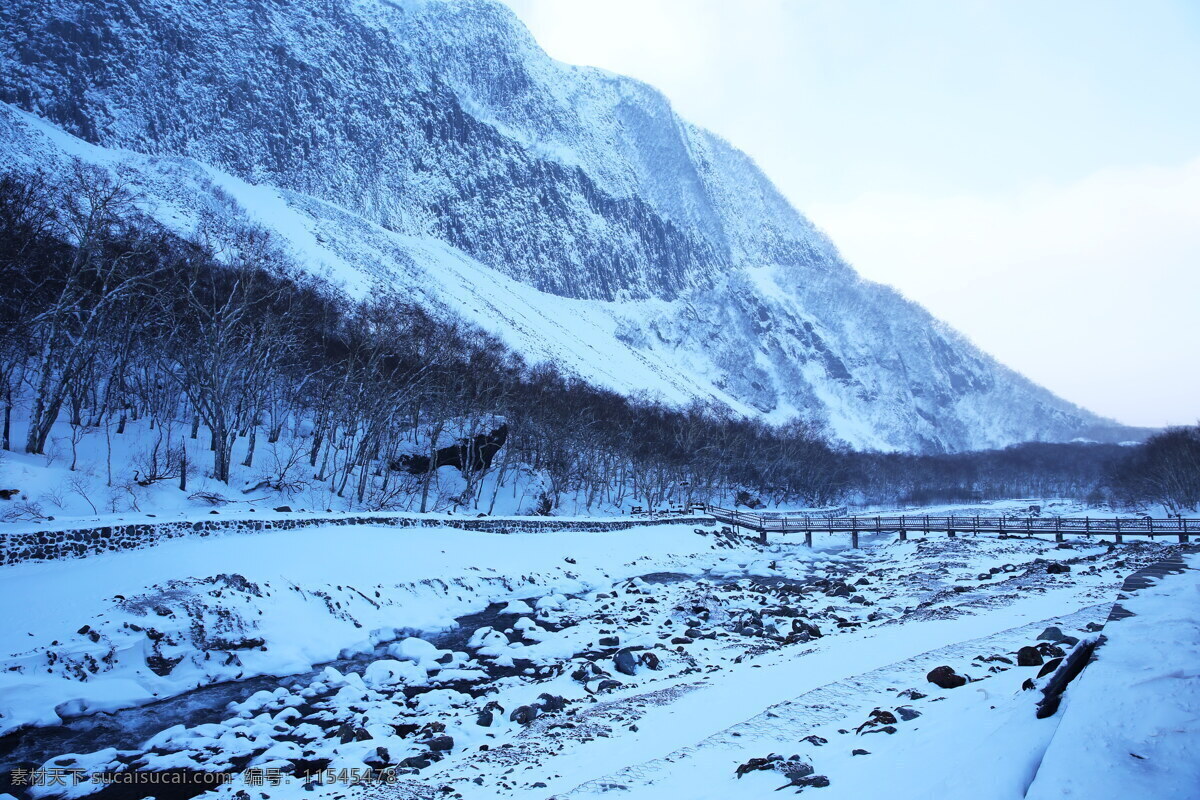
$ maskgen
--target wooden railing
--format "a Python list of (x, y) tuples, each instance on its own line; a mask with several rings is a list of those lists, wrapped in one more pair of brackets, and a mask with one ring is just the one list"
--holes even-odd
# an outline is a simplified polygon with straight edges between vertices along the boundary
[(952, 536), (960, 533), (1021, 535), (1052, 534), (1061, 542), (1065, 534), (1100, 535), (1113, 535), (1118, 543), (1127, 535), (1154, 536), (1173, 535), (1181, 542), (1187, 542), (1191, 534), (1200, 532), (1200, 519), (1133, 517), (1120, 518), (1062, 517), (1026, 517), (1016, 518), (994, 517), (918, 516), (770, 517), (709, 505), (704, 512), (722, 522), (762, 533), (804, 533), (811, 544), (811, 533), (850, 533), (856, 547), (858, 534), (896, 532), (905, 540), (910, 533), (944, 532)]

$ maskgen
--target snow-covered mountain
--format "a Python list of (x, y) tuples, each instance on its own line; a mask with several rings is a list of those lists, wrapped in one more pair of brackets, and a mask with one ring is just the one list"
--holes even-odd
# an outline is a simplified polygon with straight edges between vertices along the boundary
[(493, 0), (221, 0), (5, 0), (0, 18), (0, 163), (60, 169), (73, 157), (108, 165), (137, 190), (154, 216), (185, 233), (205, 213), (241, 215), (277, 232), (303, 265), (362, 295), (381, 283), (490, 330), (532, 360), (548, 360), (597, 384), (681, 403), (700, 397), (778, 422), (799, 415), (824, 421), (835, 435), (858, 447), (967, 450), (1021, 441), (1124, 436), (1119, 427), (1066, 402), (1004, 367), (895, 291), (860, 279), (826, 237), (788, 203), (744, 153), (678, 117), (661, 94), (642, 83), (603, 71), (560, 64), (547, 57), (512, 13)]

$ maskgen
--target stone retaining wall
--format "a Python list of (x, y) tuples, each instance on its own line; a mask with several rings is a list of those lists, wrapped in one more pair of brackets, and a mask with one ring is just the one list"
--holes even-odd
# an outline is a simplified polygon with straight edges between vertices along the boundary
[(54, 530), (32, 530), (0, 534), (0, 565), (84, 557), (103, 553), (145, 548), (166, 540), (190, 536), (201, 537), (224, 533), (247, 533), (298, 529), (325, 526), (345, 526), (366, 525), (400, 527), (446, 527), (503, 534), (566, 531), (611, 531), (651, 525), (674, 524), (714, 525), (711, 517), (686, 517), (596, 520), (567, 520), (551, 518), (435, 518), (400, 515), (365, 515), (359, 516), (308, 517), (265, 519), (220, 519), (112, 525)]

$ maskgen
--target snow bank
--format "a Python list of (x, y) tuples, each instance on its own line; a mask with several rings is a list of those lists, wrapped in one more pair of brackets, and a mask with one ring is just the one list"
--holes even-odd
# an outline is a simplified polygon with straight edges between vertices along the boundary
[(1026, 797), (1035, 800), (1066, 797), (1109, 798), (1186, 798), (1200, 796), (1200, 761), (1195, 753), (1200, 731), (1200, 554), (1186, 559), (1190, 571), (1168, 576), (1120, 603), (1135, 616), (1109, 622), (1104, 631), (1107, 640), (1096, 652), (1096, 659), (1069, 687), (1060, 710), (1061, 722)]

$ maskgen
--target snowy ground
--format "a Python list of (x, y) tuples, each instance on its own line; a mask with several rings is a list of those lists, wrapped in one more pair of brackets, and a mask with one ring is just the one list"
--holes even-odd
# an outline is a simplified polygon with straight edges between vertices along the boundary
[[(1117, 687), (1140, 680), (1117, 711), (1140, 722), (1112, 728), (1107, 749), (1132, 748), (1125, 798), (1143, 770), (1157, 770), (1155, 787), (1182, 779), (1168, 756), (1197, 741), (1197, 582), (1190, 571), (1125, 604), (1147, 603), (1147, 614), (1119, 622), (1126, 634), (1109, 636), (1110, 665), (1073, 683), (1097, 699), (1084, 702), (1069, 691), (1062, 712), (1044, 721), (1033, 716), (1040, 692), (1020, 688), (1041, 670), (1014, 665), (1019, 648), (1040, 645), (1039, 660), (1060, 656), (1104, 621), (1125, 575), (1178, 549), (1164, 544), (1075, 541), (1063, 548), (1043, 540), (934, 537), (906, 542), (865, 537), (862, 551), (819, 536), (816, 551), (787, 540), (769, 547), (680, 524), (618, 532), (499, 535), (444, 529), (336, 528), (170, 541), (150, 549), (0, 569), (0, 601), (9, 612), (0, 633), (0, 773), (19, 767), (125, 775), (231, 773), (234, 781), (211, 794), (259, 793), (262, 800), (296, 797), (766, 797), (783, 785), (824, 775), (829, 787), (804, 789), (830, 797), (1022, 797), (1031, 784), (1043, 797), (1098, 795), (1094, 784), (1064, 795), (1078, 753), (1061, 746), (1060, 719), (1090, 728)], [(188, 786), (9, 786), (20, 796), (191, 797), (202, 788)], [(972, 681), (944, 691), (926, 680), (926, 673), (943, 664)], [(1148, 641), (1164, 645), (1152, 651), (1154, 668), (1131, 680)], [(784, 758), (737, 777), (737, 767), (774, 753)], [(1058, 626), (1067, 641), (1037, 640), (1048, 626)], [(261, 787), (247, 768), (268, 770)], [(1134, 712), (1167, 704), (1161, 716)]]

